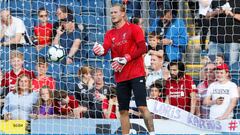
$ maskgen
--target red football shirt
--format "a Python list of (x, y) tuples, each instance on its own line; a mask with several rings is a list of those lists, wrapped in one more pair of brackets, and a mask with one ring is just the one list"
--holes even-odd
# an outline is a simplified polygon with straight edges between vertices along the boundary
[[(110, 115), (110, 119), (116, 119), (117, 118), (116, 113), (116, 105), (112, 105), (112, 111)], [(108, 111), (109, 103), (108, 99), (104, 99), (102, 105), (102, 109), (104, 109), (102, 110), (107, 109)], [(105, 117), (106, 117), (106, 116), (105, 115)]]
[(40, 80), (36, 78), (32, 80), (33, 91), (39, 92), (40, 88), (42, 88), (44, 86), (48, 86), (51, 90), (55, 90), (55, 80), (51, 77), (46, 76), (46, 77), (40, 79)]
[(33, 78), (35, 78), (34, 72), (24, 69), (23, 68), (17, 76), (12, 69), (11, 71), (10, 71), (6, 73), (5, 74), (1, 82), (1, 86), (4, 87), (8, 87), (10, 85), (15, 85), (17, 81), (17, 79), (20, 75), (25, 74), (29, 76), (30, 76), (31, 80)]
[[(145, 41), (142, 29), (137, 25), (126, 22), (120, 29), (114, 28), (108, 31), (105, 36), (103, 45), (104, 49), (105, 50), (104, 55), (107, 53), (109, 49), (111, 49), (111, 53), (112, 59), (116, 57), (125, 57), (123, 56), (127, 54), (129, 55), (133, 58), (136, 54), (138, 48), (142, 48), (146, 50), (146, 46), (139, 46), (143, 44), (138, 44), (141, 42), (145, 42)], [(126, 64), (120, 73), (119, 72), (115, 72), (115, 81), (117, 82), (121, 82), (133, 79), (138, 77), (145, 76), (145, 73), (143, 61), (143, 58), (144, 57), (140, 56), (133, 59)]]
[(51, 23), (48, 23), (44, 26), (40, 24), (39, 26), (35, 26), (34, 29), (34, 33), (35, 35), (38, 39), (38, 44), (40, 45), (44, 45), (51, 44), (52, 32), (52, 27), (53, 27)]
[(167, 80), (166, 85), (166, 94), (169, 98), (169, 102), (170, 104), (178, 107), (187, 111), (190, 111), (191, 100), (190, 93), (195, 92), (197, 92), (197, 90), (195, 85), (191, 76), (187, 75), (185, 75), (185, 76), (177, 81), (175, 80), (171, 80), (171, 78)]
[(54, 109), (57, 114), (65, 115), (69, 115), (67, 114), (73, 111), (73, 109), (74, 109), (78, 107), (79, 107), (78, 101), (74, 98), (75, 97), (71, 95), (67, 96), (69, 97), (69, 101), (68, 105), (64, 106), (66, 107), (62, 107), (57, 103), (59, 102), (55, 102), (55, 107), (54, 108), (56, 109)]

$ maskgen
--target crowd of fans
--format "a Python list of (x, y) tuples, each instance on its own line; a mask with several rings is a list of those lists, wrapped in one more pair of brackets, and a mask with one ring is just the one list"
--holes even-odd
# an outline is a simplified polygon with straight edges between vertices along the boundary
[[(236, 0), (229, 1), (225, 0), (214, 1), (204, 0), (199, 0), (200, 9), (199, 10), (202, 30), (201, 37), (202, 51), (206, 52), (205, 43), (206, 37), (209, 26), (210, 32), (210, 36), (209, 51), (208, 55), (210, 59), (201, 70), (202, 82), (196, 85), (191, 76), (186, 74), (185, 65), (182, 61), (182, 53), (185, 52), (188, 41), (187, 27), (185, 21), (177, 16), (175, 8), (170, 4), (164, 4), (162, 12), (160, 12), (158, 17), (146, 34), (148, 52), (143, 56), (145, 65), (146, 75), (146, 86), (148, 90), (148, 95), (147, 99), (154, 99), (160, 102), (164, 102), (178, 107), (202, 118), (207, 119), (229, 119), (234, 117), (233, 111), (236, 106), (239, 99), (239, 87), (231, 81), (231, 77), (229, 65), (238, 62), (240, 48), (239, 41), (240, 9), (239, 11), (240, 3)], [(74, 91), (68, 93), (68, 89), (64, 90), (56, 89), (56, 80), (47, 74), (48, 62), (45, 57), (38, 57), (36, 66), (34, 72), (24, 68), (24, 57), (22, 52), (12, 49), (10, 55), (10, 62), (12, 69), (4, 73), (0, 71), (1, 88), (0, 91), (3, 96), (1, 98), (1, 110), (2, 118), (6, 120), (11, 120), (20, 119), (27, 120), (41, 118), (103, 118), (114, 119), (119, 118), (118, 104), (114, 84), (110, 85), (105, 83), (103, 70), (97, 67), (81, 66), (76, 74), (79, 78), (80, 82), (74, 84)], [(67, 6), (60, 6), (55, 13), (59, 20), (52, 25), (48, 20), (49, 11), (44, 8), (39, 8), (38, 13), (39, 25), (34, 27), (34, 35), (32, 40), (38, 52), (47, 46), (54, 44), (59, 44), (66, 49), (67, 55), (62, 64), (71, 64), (75, 62), (81, 62), (82, 58), (81, 51), (81, 44), (85, 38), (85, 34), (80, 29), (74, 20), (73, 12)], [(0, 31), (1, 46), (7, 46), (16, 45), (16, 48), (28, 42), (31, 38), (27, 38), (27, 30), (22, 20), (11, 15), (11, 13), (7, 8), (0, 11), (1, 18)], [(133, 118), (141, 117), (141, 113), (137, 109), (133, 107), (129, 111)], [(143, 18), (135, 17), (133, 23), (140, 25)], [(206, 20), (210, 22), (206, 25)], [(155, 118), (161, 118), (156, 115)]]

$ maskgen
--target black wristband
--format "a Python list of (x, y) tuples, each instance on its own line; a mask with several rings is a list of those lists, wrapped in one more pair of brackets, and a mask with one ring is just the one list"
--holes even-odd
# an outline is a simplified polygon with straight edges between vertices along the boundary
[(68, 59), (69, 57), (72, 61), (74, 59), (73, 56), (67, 56)]

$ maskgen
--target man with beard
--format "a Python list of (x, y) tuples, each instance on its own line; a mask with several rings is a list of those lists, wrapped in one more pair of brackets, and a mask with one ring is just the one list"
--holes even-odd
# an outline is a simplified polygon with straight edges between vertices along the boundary
[(191, 76), (185, 74), (185, 67), (183, 63), (181, 62), (172, 62), (168, 65), (168, 69), (170, 72), (171, 77), (167, 80), (166, 85), (166, 98), (165, 102), (177, 107), (185, 110), (192, 113), (193, 114), (195, 113), (196, 101), (197, 101), (196, 96), (197, 88), (196, 90), (196, 85), (195, 85)]

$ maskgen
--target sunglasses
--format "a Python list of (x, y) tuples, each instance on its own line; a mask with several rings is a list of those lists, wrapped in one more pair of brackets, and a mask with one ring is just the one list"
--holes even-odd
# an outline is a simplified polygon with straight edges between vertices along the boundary
[(40, 15), (38, 16), (42, 18), (43, 17), (47, 17), (49, 15)]

